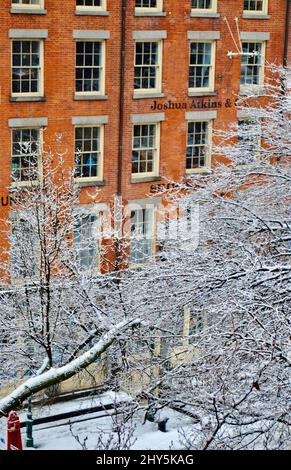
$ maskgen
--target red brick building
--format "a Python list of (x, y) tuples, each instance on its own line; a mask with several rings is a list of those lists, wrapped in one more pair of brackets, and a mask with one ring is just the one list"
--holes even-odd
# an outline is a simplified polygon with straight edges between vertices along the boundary
[[(67, 0), (61, 3), (56, 0), (2, 0), (0, 4), (1, 27), (0, 32), (0, 162), (0, 210), (1, 220), (9, 216), (9, 186), (14, 185), (26, 185), (39, 177), (37, 159), (31, 150), (42, 140), (43, 148), (66, 153), (67, 166), (75, 169), (76, 182), (81, 186), (81, 203), (85, 205), (90, 201), (88, 194), (100, 186), (100, 200), (108, 204), (117, 194), (127, 201), (137, 201), (142, 206), (155, 185), (169, 179), (180, 180), (190, 174), (200, 175), (209, 172), (215, 163), (215, 156), (211, 154), (212, 131), (238, 119), (234, 103), (236, 94), (250, 88), (260, 91), (264, 84), (266, 62), (282, 64), (286, 60), (288, 40), (287, 0)], [(146, 226), (146, 211), (139, 210), (134, 214), (136, 226)]]

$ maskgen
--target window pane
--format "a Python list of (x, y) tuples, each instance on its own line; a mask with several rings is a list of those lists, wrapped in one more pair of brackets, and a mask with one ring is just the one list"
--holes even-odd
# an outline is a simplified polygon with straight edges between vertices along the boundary
[(101, 74), (103, 73), (102, 54), (102, 42), (81, 41), (77, 41), (76, 46), (76, 72), (75, 91), (81, 93), (99, 93), (101, 90)]
[(76, 259), (78, 266), (81, 270), (85, 270), (95, 268), (97, 264), (98, 242), (99, 237), (98, 230), (98, 216), (95, 214), (83, 214), (76, 218), (74, 229), (74, 243), (76, 255)]
[(132, 173), (154, 173), (154, 166), (155, 158), (157, 158), (156, 139), (156, 124), (147, 124), (143, 125), (135, 125), (133, 129), (132, 158)]
[(12, 179), (16, 182), (33, 181), (39, 179), (39, 168), (40, 146), (40, 133), (39, 129), (14, 129), (12, 132)]
[(154, 249), (154, 229), (152, 221), (153, 217), (153, 209), (148, 208), (146, 209), (138, 209), (131, 212), (131, 230), (130, 253), (130, 259), (131, 263), (136, 264), (144, 263), (153, 255)]
[(186, 162), (186, 167), (188, 170), (192, 169), (196, 169), (203, 168), (207, 166), (207, 158), (209, 154), (209, 122), (189, 122), (188, 125), (187, 143)]
[(95, 178), (101, 176), (101, 152), (100, 131), (100, 127), (75, 127), (75, 178)]
[(159, 61), (158, 52), (158, 42), (137, 42), (136, 45), (135, 61), (134, 76), (134, 88), (138, 90), (139, 89), (156, 89), (158, 85), (158, 65)]
[(16, 94), (27, 93), (31, 93), (36, 94), (40, 92), (40, 79), (41, 75), (40, 70), (40, 41), (12, 41), (12, 93)]
[(262, 72), (262, 43), (245, 43), (245, 41), (242, 45), (243, 51), (241, 71), (241, 85), (260, 85), (260, 79)]
[(193, 42), (190, 46), (190, 56), (189, 79), (189, 88), (210, 88), (211, 84), (212, 62), (212, 44), (210, 43)]
[(212, 7), (212, 0), (192, 0), (192, 9), (211, 9)]

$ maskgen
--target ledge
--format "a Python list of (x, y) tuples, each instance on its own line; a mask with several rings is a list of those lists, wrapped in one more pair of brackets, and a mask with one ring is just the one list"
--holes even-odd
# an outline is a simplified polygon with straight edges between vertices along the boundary
[(137, 17), (164, 17), (166, 16), (166, 12), (139, 12), (135, 11), (134, 16)]
[(32, 188), (39, 188), (41, 183), (40, 180), (33, 180), (35, 181), (17, 182), (11, 182), (10, 186), (9, 187), (9, 193), (10, 197), (13, 197), (13, 192), (15, 191), (28, 190)]
[(146, 94), (133, 94), (133, 99), (145, 99), (160, 98), (164, 98), (165, 96), (165, 94), (161, 93), (148, 93)]
[(106, 183), (105, 180), (101, 180), (95, 181), (97, 180), (87, 181), (83, 181), (75, 180), (75, 184), (80, 187), (100, 186), (105, 186)]
[(213, 41), (216, 40), (220, 40), (221, 35), (220, 32), (220, 31), (215, 30), (213, 31), (188, 31), (187, 33), (187, 37), (190, 41), (195, 40), (209, 40)]
[(9, 99), (10, 102), (44, 102), (47, 100), (45, 96), (39, 96), (23, 97), (19, 96), (19, 97), (14, 96), (10, 96)]
[(186, 179), (190, 179), (194, 177), (195, 178), (203, 176), (207, 176), (211, 174), (212, 174), (212, 169), (208, 168), (209, 169), (205, 168), (205, 169), (198, 171), (199, 170), (195, 171), (193, 169), (193, 172), (189, 171), (189, 174), (187, 171), (185, 177)]
[(44, 117), (39, 117), (35, 118), (29, 117), (31, 118), (16, 118), (8, 119), (8, 125), (10, 128), (25, 127), (46, 127), (48, 124), (48, 118)]
[(233, 171), (249, 170), (258, 170), (258, 168), (257, 164), (253, 163), (244, 163), (246, 164), (240, 163), (242, 164), (237, 164), (233, 167)]
[(190, 17), (195, 18), (219, 18), (220, 16), (220, 14), (218, 13), (210, 13), (204, 12), (206, 13), (201, 12), (197, 12), (191, 11), (190, 16)]
[(11, 8), (10, 11), (11, 14), (30, 14), (37, 15), (35, 14), (43, 15), (47, 14), (47, 10), (45, 9), (30, 9), (22, 8), (24, 9), (16, 8)]
[(161, 112), (162, 113), (156, 113), (136, 114), (132, 114), (131, 117), (131, 122), (134, 124), (150, 123), (154, 123), (161, 122), (165, 120), (165, 113)]
[(46, 29), (20, 29), (16, 28), (18, 29), (9, 29), (8, 33), (8, 37), (11, 39), (19, 39), (23, 40), (26, 39), (30, 40), (35, 39), (47, 39), (48, 37), (48, 30)]
[(253, 19), (266, 20), (271, 18), (271, 15), (261, 15), (247, 14), (243, 14), (242, 17), (244, 19)]
[(74, 98), (75, 101), (90, 100), (107, 100), (108, 98), (108, 96), (106, 95), (85, 95), (87, 96), (79, 95), (75, 95)]
[(253, 31), (255, 32), (247, 31), (241, 31), (240, 34), (240, 39), (243, 41), (254, 41), (252, 42), (261, 41), (266, 41), (270, 40), (270, 32), (265, 32)]
[(254, 96), (266, 96), (267, 94), (266, 89), (263, 87), (258, 87), (254, 88), (250, 87), (248, 88), (240, 88), (239, 92), (239, 96), (243, 96), (247, 97)]
[(109, 120), (107, 115), (101, 115), (97, 116), (73, 116), (72, 119), (72, 125), (76, 126), (93, 125), (101, 125), (108, 124)]
[(161, 181), (162, 179), (162, 177), (160, 176), (150, 176), (146, 177), (141, 177), (131, 178), (131, 183), (135, 184), (136, 183), (143, 183), (157, 181)]
[(101, 41), (106, 40), (110, 38), (110, 31), (108, 30), (73, 30), (72, 35), (73, 39), (80, 40), (96, 40)]
[(107, 17), (109, 16), (109, 12), (107, 11), (93, 11), (95, 10), (80, 11), (76, 10), (75, 13), (78, 16), (98, 16)]
[(213, 96), (217, 96), (217, 92), (215, 91), (213, 92), (188, 92), (188, 96), (191, 97), (198, 97)]
[(204, 109), (202, 109), (198, 111), (189, 111), (185, 113), (185, 120), (188, 121), (192, 121), (201, 120), (201, 118), (205, 120), (213, 120), (217, 119), (217, 111), (209, 110), (207, 108), (207, 110), (203, 108)]

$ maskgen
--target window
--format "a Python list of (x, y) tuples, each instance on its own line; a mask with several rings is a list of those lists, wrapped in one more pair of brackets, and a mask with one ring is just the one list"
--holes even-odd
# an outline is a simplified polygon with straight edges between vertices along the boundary
[(23, 212), (19, 213), (11, 213), (11, 220), (10, 250), (11, 256), (11, 276), (14, 281), (20, 282), (26, 279), (30, 280), (32, 282), (35, 277), (39, 272), (40, 264), (39, 262), (40, 258), (40, 248), (39, 239), (37, 232), (35, 220), (30, 214)]
[(154, 230), (154, 221), (155, 215), (154, 208), (139, 208), (131, 211), (131, 230), (130, 253), (130, 264), (139, 264), (143, 263), (147, 261), (153, 256), (154, 252), (155, 243)]
[(77, 215), (74, 227), (74, 244), (76, 255), (77, 264), (81, 270), (87, 270), (96, 268), (98, 264), (98, 251), (99, 229), (98, 225), (99, 218), (96, 213), (81, 213)]
[(243, 51), (241, 69), (241, 89), (251, 88), (258, 87), (262, 87), (264, 82), (264, 57), (265, 43), (259, 42), (243, 42), (242, 47)]
[(202, 172), (206, 169), (210, 169), (211, 149), (212, 121), (195, 121), (193, 122), (188, 122), (187, 148), (186, 159), (186, 170), (188, 173), (197, 172)]
[(40, 157), (41, 143), (41, 132), (39, 128), (20, 128), (12, 130), (12, 181), (16, 184), (25, 184), (39, 180), (41, 167)]
[(43, 96), (43, 41), (37, 40), (12, 40), (12, 96), (22, 95), (23, 96)]
[(192, 0), (192, 9), (194, 12), (199, 11), (216, 12), (217, 8), (217, 0)]
[(259, 155), (261, 143), (261, 124), (259, 119), (245, 118), (247, 119), (240, 119), (238, 122), (238, 147), (237, 145), (238, 152), (237, 165), (243, 165), (252, 163), (256, 158)]
[(75, 90), (77, 95), (97, 95), (104, 94), (104, 67), (105, 47), (105, 43), (102, 41), (95, 42), (91, 41), (76, 41), (76, 81)]
[(208, 325), (208, 318), (207, 311), (200, 310), (198, 311), (189, 305), (184, 307), (184, 316), (183, 333), (184, 345), (186, 346), (195, 343), (195, 339), (197, 342), (197, 337)]
[(162, 0), (136, 0), (135, 3), (136, 12), (143, 12), (148, 13), (161, 12), (162, 10)]
[(134, 83), (134, 87), (135, 93), (146, 93), (161, 92), (161, 63), (162, 59), (161, 57), (162, 45), (161, 41), (145, 41), (141, 42), (136, 42), (135, 49)]
[(148, 124), (139, 124), (133, 126), (133, 134), (132, 157), (132, 172), (133, 176), (151, 176), (158, 175), (159, 163), (159, 124), (155, 123)]
[(215, 53), (215, 42), (190, 42), (190, 56), (189, 79), (189, 91), (195, 92), (204, 91), (214, 91), (214, 75)]
[(106, 9), (106, 0), (77, 0), (76, 3), (76, 7), (78, 11), (94, 10), (99, 11), (105, 11)]
[(18, 8), (27, 9), (31, 8), (32, 9), (40, 9), (44, 7), (44, 0), (12, 0), (11, 5), (14, 8)]
[(91, 127), (88, 126), (84, 127), (75, 127), (75, 178), (79, 180), (101, 180), (103, 171), (103, 126), (93, 126)]
[(267, 14), (268, 12), (268, 0), (244, 0), (244, 14), (252, 14), (258, 15)]

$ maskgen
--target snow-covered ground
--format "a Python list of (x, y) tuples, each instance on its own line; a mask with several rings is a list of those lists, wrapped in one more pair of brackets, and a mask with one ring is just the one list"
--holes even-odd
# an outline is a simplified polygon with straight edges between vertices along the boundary
[[(112, 391), (108, 391), (99, 395), (94, 395), (81, 398), (76, 398), (72, 400), (61, 402), (53, 403), (53, 404), (40, 407), (33, 407), (33, 415), (34, 419), (39, 418), (66, 413), (74, 411), (84, 410), (99, 406), (103, 406), (116, 403), (125, 402), (129, 400), (130, 396), (124, 392), (120, 392), (116, 393)], [(21, 421), (26, 420), (26, 411), (18, 413)]]
[[(152, 449), (164, 450), (171, 449), (182, 449), (178, 427), (177, 418), (179, 418), (179, 424), (181, 427), (181, 416), (177, 417), (175, 412), (167, 409), (167, 414), (170, 418), (167, 424), (168, 432), (165, 433), (158, 430), (157, 423), (147, 422), (143, 425), (142, 416), (134, 420), (135, 429), (133, 435), (131, 449), (137, 449), (141, 450)], [(40, 450), (80, 450), (81, 448), (76, 439), (73, 437), (68, 424), (59, 427), (46, 429), (39, 427), (39, 429), (35, 428), (34, 435), (35, 447)], [(102, 418), (97, 418), (87, 421), (72, 424), (72, 430), (74, 435), (78, 435), (81, 442), (87, 437), (86, 446), (89, 449), (95, 449), (98, 437), (98, 434), (102, 433), (105, 442), (112, 431), (112, 421), (110, 417), (104, 417)], [(190, 425), (191, 420), (183, 417), (184, 428)]]
[[(112, 410), (103, 410), (94, 413), (48, 423), (34, 425), (33, 432), (34, 444), (36, 450), (80, 450), (81, 446), (73, 435), (77, 436), (82, 443), (86, 437), (86, 449), (93, 450), (96, 448), (98, 437), (101, 434), (105, 443), (112, 434), (112, 430), (115, 420)], [(159, 431), (157, 422), (152, 422), (146, 421), (144, 425), (144, 412), (137, 414), (129, 427), (133, 431), (130, 440), (131, 444), (130, 449), (149, 450), (157, 450), (182, 449), (180, 431), (182, 427), (186, 431), (193, 424), (191, 419), (181, 414), (170, 409), (165, 409), (156, 417), (160, 419), (164, 417), (168, 417), (167, 428), (167, 432), (163, 432)], [(48, 416), (75, 410), (88, 408), (102, 404), (124, 401), (129, 397), (125, 394), (114, 394), (112, 391), (97, 397), (77, 399), (67, 402), (54, 404), (50, 406), (39, 408), (34, 407), (33, 413), (34, 417)], [(6, 419), (0, 419), (0, 439), (6, 439)], [(26, 436), (25, 428), (21, 429), (24, 448)], [(25, 420), (26, 414), (20, 413), (21, 420)], [(117, 417), (119, 424), (122, 420), (122, 414)]]

